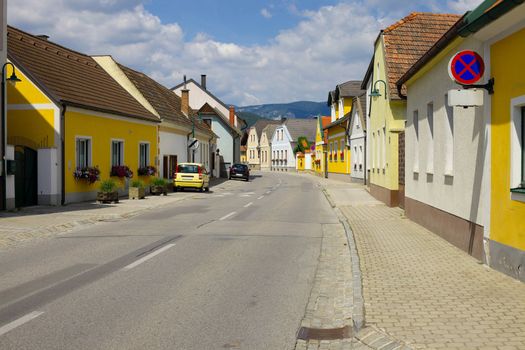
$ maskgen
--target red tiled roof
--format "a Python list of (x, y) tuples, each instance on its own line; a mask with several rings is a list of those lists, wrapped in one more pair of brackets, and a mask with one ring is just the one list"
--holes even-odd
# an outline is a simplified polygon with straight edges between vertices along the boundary
[(8, 26), (7, 34), (8, 42), (8, 57), (41, 88), (59, 103), (140, 119), (159, 122), (158, 118), (146, 109), (123, 88), (103, 69), (99, 66), (93, 58), (53, 43), (45, 39), (34, 36), (12, 27)]
[[(396, 85), (396, 82), (409, 70), (411, 66), (433, 46), (451, 26), (453, 26), (462, 16), (454, 14), (443, 14), (414, 12), (383, 30), (382, 34), (385, 47), (385, 58), (387, 67), (390, 95), (392, 99), (400, 99)], [(402, 94), (406, 93), (405, 87), (402, 87)]]

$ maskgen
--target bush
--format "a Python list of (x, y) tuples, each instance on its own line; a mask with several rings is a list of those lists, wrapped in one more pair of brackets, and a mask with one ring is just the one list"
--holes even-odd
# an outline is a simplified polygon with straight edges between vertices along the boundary
[(153, 166), (148, 166), (139, 168), (137, 172), (139, 176), (151, 176), (155, 174), (156, 172), (156, 168)]
[(123, 166), (112, 166), (110, 173), (110, 176), (114, 176), (122, 178), (124, 177), (131, 178), (133, 177), (133, 173), (131, 169), (127, 166), (125, 165), (121, 165)]
[(105, 193), (109, 193), (114, 192), (118, 189), (116, 182), (112, 179), (108, 179), (103, 181), (102, 181), (100, 185), (100, 191)]
[(78, 168), (74, 171), (73, 175), (76, 181), (80, 180), (85, 181), (91, 184), (99, 180), (100, 178), (100, 171), (97, 166), (93, 167), (86, 167)]
[(144, 185), (143, 181), (139, 180), (132, 180), (130, 184), (130, 188), (131, 187), (143, 188), (144, 186)]
[(150, 183), (151, 185), (156, 186), (164, 186), (168, 183), (167, 182), (165, 179), (161, 178), (153, 178)]

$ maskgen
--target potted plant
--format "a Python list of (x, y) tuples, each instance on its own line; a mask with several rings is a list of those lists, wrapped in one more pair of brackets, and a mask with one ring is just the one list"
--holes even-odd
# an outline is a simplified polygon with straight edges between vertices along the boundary
[(128, 178), (132, 178), (133, 177), (133, 173), (131, 169), (129, 167), (125, 165), (120, 165), (122, 166), (112, 166), (110, 173), (110, 176), (124, 178), (124, 177)]
[(131, 199), (144, 199), (145, 197), (145, 192), (144, 183), (140, 180), (133, 180), (131, 183), (128, 191), (130, 200)]
[(107, 180), (102, 181), (100, 185), (100, 190), (97, 194), (97, 201), (104, 203), (109, 203), (111, 202), (118, 203), (119, 199), (117, 188), (117, 185), (115, 181), (111, 179), (107, 179)]
[(155, 175), (156, 171), (156, 167), (150, 165), (148, 166), (138, 168), (137, 172), (139, 176), (150, 176)]
[(162, 178), (154, 178), (150, 183), (150, 193), (154, 195), (160, 195), (162, 194), (166, 196), (167, 194), (167, 181)]
[(100, 179), (100, 171), (97, 165), (94, 167), (85, 167), (77, 168), (73, 173), (73, 175), (76, 181), (84, 181), (88, 183), (88, 184), (92, 184)]

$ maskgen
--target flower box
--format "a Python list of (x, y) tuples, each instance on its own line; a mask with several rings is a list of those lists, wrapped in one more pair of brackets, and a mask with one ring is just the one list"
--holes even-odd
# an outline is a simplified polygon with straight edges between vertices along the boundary
[(151, 176), (155, 175), (156, 171), (156, 168), (153, 166), (148, 166), (144, 167), (138, 168), (137, 172), (139, 176)]
[(158, 185), (154, 185), (150, 186), (150, 193), (153, 195), (161, 195), (161, 194), (165, 196), (167, 195), (167, 186), (163, 185), (162, 186)]
[(97, 165), (94, 167), (87, 167), (77, 168), (73, 173), (75, 180), (80, 181), (84, 181), (88, 183), (88, 184), (92, 184), (100, 179), (100, 171)]
[(145, 197), (145, 189), (142, 187), (129, 187), (129, 199), (144, 199)]
[(97, 192), (97, 201), (103, 203), (118, 203), (119, 201), (119, 196), (117, 191), (113, 191), (115, 192)]
[(110, 176), (115, 177), (117, 177), (124, 178), (122, 177), (131, 178), (133, 177), (133, 173), (131, 169), (127, 166), (123, 165), (121, 166), (114, 166), (112, 167), (110, 172)]

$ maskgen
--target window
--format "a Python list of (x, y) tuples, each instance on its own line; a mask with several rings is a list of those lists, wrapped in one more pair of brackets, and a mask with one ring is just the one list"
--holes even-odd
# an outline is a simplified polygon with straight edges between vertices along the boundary
[(338, 153), (338, 143), (336, 140), (334, 143), (334, 161), (337, 161)]
[(91, 165), (91, 140), (88, 138), (76, 138), (76, 167), (79, 168), (87, 167)]
[(444, 132), (445, 144), (445, 170), (444, 175), (449, 176), (453, 176), (454, 145), (454, 132), (453, 107), (448, 104), (448, 96), (446, 93), (445, 98), (445, 117), (444, 124), (445, 128)]
[(359, 146), (359, 170), (361, 171), (363, 167), (363, 147), (361, 146)]
[(522, 107), (521, 110), (521, 181), (520, 186), (521, 188), (525, 188), (525, 107)]
[(124, 153), (123, 155), (124, 149), (124, 142), (122, 141), (121, 141), (116, 140), (112, 141), (112, 154), (111, 165), (114, 166), (120, 166), (124, 165)]
[(510, 188), (512, 191), (510, 199), (525, 202), (525, 95), (511, 99), (512, 110), (510, 145)]
[(344, 161), (344, 155), (345, 143), (344, 139), (342, 140), (341, 141), (341, 161)]
[(433, 174), (434, 170), (434, 113), (433, 102), (427, 104), (427, 113), (428, 129), (429, 133), (428, 137), (427, 156), (427, 167), (426, 172), (429, 174)]
[(149, 159), (149, 155), (150, 147), (149, 143), (140, 143), (139, 148), (139, 168), (143, 168), (149, 165), (150, 164)]
[(418, 110), (414, 110), (416, 111), (413, 111), (413, 117), (414, 139), (414, 145), (413, 149), (414, 153), (414, 157), (413, 172), (419, 173), (419, 121)]

